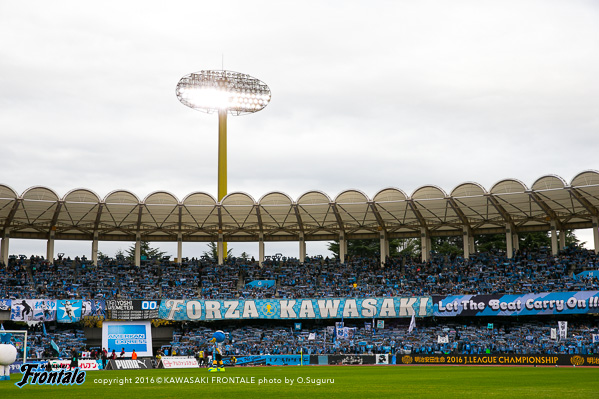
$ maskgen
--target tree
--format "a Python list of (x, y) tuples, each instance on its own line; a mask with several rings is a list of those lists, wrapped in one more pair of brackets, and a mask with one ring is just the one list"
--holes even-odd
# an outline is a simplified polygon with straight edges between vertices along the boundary
[(532, 232), (530, 233), (519, 234), (519, 245), (520, 249), (538, 249), (541, 247), (551, 247), (551, 239), (548, 232)]
[(408, 256), (414, 258), (419, 258), (421, 255), (421, 243), (420, 239), (416, 238), (409, 238), (405, 239), (397, 239), (398, 245), (396, 248), (400, 256)]
[[(348, 240), (347, 243), (348, 249), (346, 254), (350, 257), (354, 256), (367, 257), (378, 257), (380, 254), (380, 241), (376, 239), (359, 239), (355, 240)], [(389, 241), (390, 257), (419, 255), (420, 247), (417, 239), (393, 239)], [(336, 257), (339, 257), (340, 249), (340, 245), (338, 240), (328, 243), (328, 250), (332, 252)]]
[(565, 242), (566, 246), (574, 245), (578, 246), (582, 246), (586, 243), (584, 242), (581, 243), (579, 239), (576, 236), (573, 230), (565, 230), (566, 234), (565, 238)]
[(506, 234), (485, 234), (475, 236), (475, 244), (478, 252), (488, 252), (492, 250), (506, 250)]
[[(551, 237), (549, 232), (534, 232), (532, 233), (526, 233), (519, 236), (520, 249), (521, 248), (537, 249), (540, 247), (551, 247)], [(565, 246), (575, 245), (579, 245), (580, 241), (576, 236), (573, 230), (564, 230), (565, 234)]]
[[(158, 248), (151, 248), (149, 241), (141, 241), (140, 246), (140, 256), (143, 257), (145, 256), (147, 260), (154, 258), (160, 258), (167, 252), (162, 251)], [(127, 258), (134, 261), (135, 255), (135, 243), (127, 251)]]
[[(551, 246), (551, 238), (548, 232), (534, 232), (530, 233), (522, 233), (518, 235), (519, 239), (519, 247), (522, 249), (537, 249), (544, 246), (549, 247)], [(480, 235), (476, 236), (476, 247), (479, 252), (488, 252), (492, 250), (506, 250), (506, 234), (490, 234), (488, 235)], [(565, 242), (566, 246), (573, 245), (579, 245), (579, 240), (575, 235), (573, 230), (565, 230)]]
[[(218, 260), (218, 247), (216, 243), (214, 242), (209, 242), (208, 245), (208, 251), (203, 252), (203, 256), (207, 257), (208, 258), (215, 262), (219, 261)], [(232, 257), (232, 248), (227, 249), (227, 254), (226, 258), (231, 257)]]
[(463, 240), (462, 236), (443, 236), (439, 237), (431, 237), (432, 250), (440, 254), (447, 255), (458, 255), (463, 254)]

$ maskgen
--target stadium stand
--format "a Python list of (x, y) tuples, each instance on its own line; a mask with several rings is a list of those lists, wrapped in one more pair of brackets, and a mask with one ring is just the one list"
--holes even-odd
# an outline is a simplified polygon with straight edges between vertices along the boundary
[[(335, 338), (332, 325), (306, 328), (296, 332), (291, 326), (256, 324), (244, 326), (222, 326), (230, 337), (223, 348), (225, 356), (270, 355), (310, 354), (368, 354), (379, 353), (402, 354), (496, 354), (599, 354), (599, 342), (592, 343), (589, 332), (597, 332), (599, 325), (596, 321), (571, 322), (567, 340), (558, 341), (549, 339), (551, 325), (546, 322), (506, 322), (489, 329), (487, 324), (464, 321), (470, 324), (450, 323), (426, 323), (409, 332), (406, 324), (391, 323), (382, 330), (352, 323), (346, 325), (354, 327), (355, 335), (350, 339), (339, 340)], [(30, 329), (28, 357), (32, 359), (67, 357), (72, 347), (90, 350), (83, 329), (66, 328), (44, 335), (39, 326)], [(194, 356), (200, 350), (209, 350), (208, 342), (214, 331), (212, 327), (196, 323), (183, 323), (180, 328), (174, 331), (170, 347), (180, 356)], [(53, 339), (61, 351), (58, 355), (52, 349), (50, 343)], [(437, 338), (448, 336), (448, 343), (439, 343)], [(309, 339), (312, 333), (314, 339)]]
[[(527, 293), (599, 290), (597, 274), (579, 277), (581, 272), (599, 270), (599, 257), (592, 252), (573, 245), (555, 256), (547, 249), (518, 251), (511, 260), (501, 252), (472, 254), (469, 259), (435, 254), (426, 262), (408, 258), (389, 258), (382, 269), (377, 259), (354, 257), (344, 264), (335, 259), (308, 257), (303, 264), (294, 258), (270, 258), (260, 267), (256, 262), (232, 257), (222, 267), (207, 259), (186, 259), (180, 264), (164, 260), (152, 260), (137, 268), (125, 259), (104, 259), (95, 267), (84, 257), (58, 259), (51, 263), (41, 257), (10, 256), (8, 265), (0, 264), (0, 298), (107, 299), (131, 299), (196, 298), (209, 299), (262, 298), (365, 297)], [(555, 318), (531, 317), (519, 321), (509, 318), (491, 323), (475, 318), (445, 318), (420, 320), (415, 330), (408, 333), (407, 319), (388, 319), (384, 328), (376, 328), (366, 320), (345, 322), (354, 335), (347, 339), (336, 339), (333, 321), (305, 322), (302, 330), (296, 330), (288, 323), (274, 320), (251, 324), (222, 322), (218, 325), (229, 334), (224, 355), (309, 354), (357, 354), (380, 353), (405, 354), (476, 354), (495, 353), (518, 354), (599, 354), (599, 342), (593, 342), (592, 335), (599, 333), (599, 320), (590, 316), (570, 319), (568, 339), (559, 341), (550, 339), (550, 329), (555, 326)], [(62, 352), (57, 355), (64, 358), (72, 347), (90, 347), (83, 331), (67, 324), (54, 324), (53, 330), (46, 334), (39, 325), (31, 327), (29, 358), (51, 358), (57, 356), (49, 344), (53, 339)], [(170, 345), (179, 355), (193, 355), (206, 346), (215, 326), (204, 322), (177, 322)], [(448, 337), (447, 342), (439, 343), (439, 337)], [(272, 285), (255, 283), (272, 280)]]
[[(0, 298), (107, 299), (111, 298), (126, 299), (194, 298), (209, 299), (253, 298), (365, 297), (394, 296), (533, 293), (595, 290), (599, 289), (599, 279), (594, 276), (579, 279), (576, 275), (586, 270), (599, 270), (599, 258), (593, 251), (572, 247), (554, 256), (547, 250), (517, 252), (511, 260), (500, 252), (472, 254), (469, 259), (433, 254), (429, 262), (405, 258), (388, 259), (384, 268), (379, 267), (377, 259), (356, 257), (343, 264), (334, 259), (308, 258), (303, 264), (293, 257), (266, 261), (263, 266), (238, 258), (231, 258), (224, 266), (202, 259), (191, 259), (178, 264), (167, 261), (157, 261), (137, 267), (126, 261), (105, 260), (95, 267), (81, 258), (57, 260), (52, 264), (39, 257), (11, 257), (7, 266), (0, 265), (0, 276), (5, 283), (0, 286)], [(265, 280), (274, 281), (275, 285), (262, 287), (250, 283)]]
[[(355, 334), (351, 339), (340, 340), (335, 338), (331, 326), (323, 326), (294, 331), (292, 327), (255, 325), (240, 327), (229, 326), (226, 330), (231, 336), (225, 348), (225, 355), (266, 355), (299, 354), (300, 350), (306, 354), (367, 354), (380, 353), (403, 354), (431, 354), (438, 353), (471, 354), (499, 353), (514, 354), (599, 354), (599, 343), (593, 343), (588, 332), (597, 330), (597, 323), (584, 322), (571, 324), (570, 338), (560, 342), (549, 340), (551, 325), (541, 322), (508, 323), (491, 329), (486, 325), (447, 323), (442, 322), (418, 327), (410, 333), (407, 325), (392, 324), (382, 329), (371, 328), (354, 324)], [(209, 340), (213, 330), (203, 326), (180, 330), (175, 332), (172, 344), (181, 353), (192, 353)], [(449, 343), (438, 343), (438, 337), (448, 336)], [(313, 341), (309, 339), (311, 333), (314, 337)]]

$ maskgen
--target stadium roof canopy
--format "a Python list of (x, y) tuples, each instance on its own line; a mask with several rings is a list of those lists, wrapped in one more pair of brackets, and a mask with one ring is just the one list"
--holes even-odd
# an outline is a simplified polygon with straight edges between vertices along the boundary
[(346, 190), (333, 199), (321, 191), (310, 191), (294, 200), (284, 193), (270, 192), (257, 201), (245, 193), (230, 193), (219, 203), (208, 193), (194, 192), (180, 200), (168, 192), (157, 191), (142, 199), (128, 191), (114, 191), (102, 198), (89, 189), (74, 189), (61, 198), (52, 189), (39, 186), (29, 188), (19, 195), (7, 185), (0, 185), (0, 235), (9, 232), (11, 238), (47, 239), (53, 231), (55, 239), (76, 240), (92, 240), (97, 233), (98, 240), (117, 241), (135, 241), (137, 234), (145, 241), (177, 241), (180, 234), (183, 241), (217, 241), (220, 233), (227, 242), (258, 241), (262, 233), (264, 241), (298, 241), (302, 235), (306, 241), (338, 239), (341, 232), (347, 239), (378, 238), (381, 230), (387, 231), (387, 238), (420, 237), (422, 227), (432, 236), (461, 235), (465, 227), (474, 234), (504, 233), (507, 225), (511, 225), (517, 232), (549, 231), (553, 222), (558, 230), (590, 228), (594, 217), (599, 217), (599, 171), (584, 171), (573, 178), (569, 184), (559, 176), (549, 175), (537, 179), (529, 189), (521, 180), (503, 179), (488, 190), (476, 183), (461, 183), (449, 193), (434, 185), (422, 186), (409, 195), (397, 188), (383, 189), (370, 198), (360, 190)]

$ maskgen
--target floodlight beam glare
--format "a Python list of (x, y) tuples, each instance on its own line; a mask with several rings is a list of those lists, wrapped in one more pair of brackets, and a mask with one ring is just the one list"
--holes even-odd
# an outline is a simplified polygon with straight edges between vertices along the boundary
[(177, 85), (176, 92), (178, 99), (185, 105), (194, 109), (209, 113), (220, 110), (224, 110), (233, 115), (238, 115), (257, 112), (265, 107), (270, 101), (271, 96), (269, 87), (259, 80), (248, 75), (230, 71), (201, 71), (183, 77)]

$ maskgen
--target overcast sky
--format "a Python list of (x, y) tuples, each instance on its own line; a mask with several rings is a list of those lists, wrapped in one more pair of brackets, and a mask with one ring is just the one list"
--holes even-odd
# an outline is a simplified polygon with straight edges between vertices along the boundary
[[(115, 189), (128, 189), (143, 199), (153, 191), (166, 190), (181, 199), (191, 192), (204, 191), (216, 197), (218, 117), (189, 109), (177, 100), (174, 88), (181, 77), (196, 71), (221, 68), (246, 73), (270, 85), (272, 102), (257, 114), (228, 118), (228, 190), (246, 192), (257, 200), (271, 191), (283, 191), (295, 199), (310, 190), (321, 190), (333, 198), (346, 189), (359, 189), (371, 198), (382, 188), (397, 187), (410, 194), (422, 185), (434, 184), (449, 192), (461, 182), (474, 181), (489, 189), (502, 178), (517, 178), (530, 187), (539, 176), (556, 173), (569, 183), (578, 172), (597, 168), (599, 116), (599, 1), (537, 0), (304, 1), (102, 1), (14, 1), (0, 0), (0, 181), (20, 193), (34, 185), (48, 186), (60, 196), (79, 186), (94, 191), (102, 198)], [(10, 253), (45, 253), (45, 242), (12, 240)], [(91, 253), (91, 243), (56, 243), (56, 252)], [(267, 244), (267, 254), (281, 252), (297, 257), (297, 243)], [(231, 244), (236, 255), (243, 250), (257, 257), (257, 244)], [(100, 250), (112, 255), (116, 248), (128, 248), (128, 243), (100, 243)], [(308, 254), (326, 253), (324, 243), (308, 243)], [(198, 245), (184, 244), (184, 256), (198, 256)], [(592, 245), (590, 230), (578, 234)], [(165, 249), (175, 255), (176, 245), (165, 244)]]

